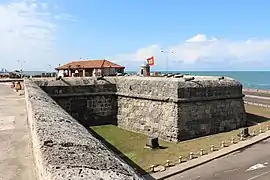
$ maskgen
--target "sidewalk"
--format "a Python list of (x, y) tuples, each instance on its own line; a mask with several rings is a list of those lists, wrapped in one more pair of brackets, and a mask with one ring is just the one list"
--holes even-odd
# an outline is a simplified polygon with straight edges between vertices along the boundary
[(24, 96), (17, 93), (8, 85), (4, 83), (0, 83), (0, 180), (34, 180), (34, 168), (32, 156), (32, 151), (30, 135), (28, 127), (25, 106)]

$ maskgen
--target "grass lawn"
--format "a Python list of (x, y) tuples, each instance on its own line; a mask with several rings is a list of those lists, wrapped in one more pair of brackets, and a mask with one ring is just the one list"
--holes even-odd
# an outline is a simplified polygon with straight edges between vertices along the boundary
[[(211, 145), (215, 145), (216, 148), (221, 148), (221, 142), (224, 141), (228, 144), (233, 136), (237, 142), (238, 141), (237, 134), (239, 131), (236, 130), (232, 131), (208, 136), (186, 141), (181, 142), (176, 144), (159, 140), (160, 145), (166, 148), (151, 151), (144, 148), (147, 140), (147, 136), (122, 129), (112, 125), (108, 125), (102, 126), (91, 127), (97, 134), (104, 138), (107, 142), (113, 146), (118, 150), (120, 155), (123, 154), (140, 167), (146, 171), (149, 171), (151, 165), (164, 165), (166, 162), (166, 160), (177, 163), (179, 155), (186, 159), (189, 154), (189, 152), (193, 152), (194, 154), (199, 155), (200, 149), (204, 149), (206, 153), (210, 152)], [(268, 108), (256, 107), (258, 106), (245, 105), (247, 114), (247, 117), (249, 121), (256, 125), (250, 126), (250, 133), (253, 129), (258, 133), (261, 126), (265, 131), (267, 122), (270, 118), (270, 109)]]

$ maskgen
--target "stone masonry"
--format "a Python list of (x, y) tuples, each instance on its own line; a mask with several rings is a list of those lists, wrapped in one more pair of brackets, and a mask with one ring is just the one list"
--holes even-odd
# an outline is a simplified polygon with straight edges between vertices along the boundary
[(182, 79), (174, 78), (148, 78), (136, 77), (130, 78), (121, 78), (117, 81), (118, 111), (117, 122), (120, 127), (153, 136), (159, 137), (165, 140), (176, 142), (202, 136), (230, 130), (244, 126), (246, 122), (242, 91), (242, 85), (238, 82), (232, 79), (228, 78), (220, 80), (216, 77), (196, 77), (194, 81), (186, 82)]
[[(35, 164), (37, 179), (42, 180), (143, 180), (129, 165), (124, 162), (115, 154), (102, 144), (96, 137), (73, 118), (65, 111), (35, 83), (31, 80), (25, 79), (25, 96), (26, 100), (29, 126), (31, 131)], [(57, 82), (59, 86), (62, 83)]]
[(86, 126), (108, 124), (115, 124), (122, 128), (152, 136), (156, 136), (162, 139), (175, 142), (243, 127), (246, 123), (245, 112), (243, 100), (242, 87), (241, 83), (230, 78), (207, 77), (197, 76), (191, 81), (184, 81), (191, 76), (180, 78), (150, 77), (143, 77), (131, 76), (129, 77), (108, 77), (100, 80), (93, 78), (67, 78), (63, 80), (56, 81), (55, 79), (35, 79), (34, 81), (57, 102), (63, 108), (76, 119)]
[(116, 89), (115, 84), (101, 84), (97, 85), (89, 85), (77, 86), (79, 85), (71, 86), (41, 86), (45, 92), (46, 92), (62, 107), (73, 117), (79, 121), (79, 122), (85, 126), (92, 126), (99, 125), (112, 124), (116, 125), (117, 121), (116, 119), (117, 109), (117, 100), (115, 94)]

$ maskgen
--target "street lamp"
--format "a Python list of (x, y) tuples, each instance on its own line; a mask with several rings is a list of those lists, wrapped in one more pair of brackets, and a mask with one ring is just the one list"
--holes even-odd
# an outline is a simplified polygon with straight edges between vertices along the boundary
[(53, 69), (52, 65), (48, 64), (48, 66), (50, 69), (50, 71), (54, 72), (54, 67)]
[(50, 72), (49, 72), (51, 77), (54, 77), (56, 74), (55, 69), (51, 66), (53, 65), (48, 64), (49, 69), (50, 67)]
[(168, 65), (169, 67), (168, 62), (168, 56), (170, 52), (170, 54), (174, 54), (174, 52), (172, 51), (164, 50), (159, 51), (162, 53), (165, 53), (165, 69), (167, 74), (168, 72)]
[(26, 63), (26, 61), (22, 61), (18, 60), (18, 63), (20, 63), (20, 75), (22, 79), (23, 64), (24, 63)]

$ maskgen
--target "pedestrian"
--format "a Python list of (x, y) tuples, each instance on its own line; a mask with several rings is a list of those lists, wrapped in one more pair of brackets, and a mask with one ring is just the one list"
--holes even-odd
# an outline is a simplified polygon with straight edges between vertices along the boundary
[(17, 82), (15, 88), (16, 92), (17, 92), (22, 89), (20, 82)]

